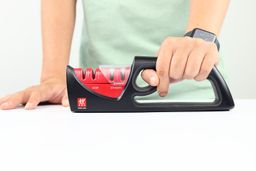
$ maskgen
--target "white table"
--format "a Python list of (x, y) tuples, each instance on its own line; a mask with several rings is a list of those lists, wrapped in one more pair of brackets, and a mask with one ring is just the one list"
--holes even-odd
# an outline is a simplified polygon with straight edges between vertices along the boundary
[(8, 111), (0, 111), (0, 171), (63, 171), (67, 170), (72, 171), (147, 171), (151, 170), (158, 171), (189, 171), (193, 170), (198, 171), (256, 171), (256, 100), (236, 100), (236, 108), (229, 112), (177, 113), (121, 113), (89, 114), (81, 113), (79, 114), (70, 112), (68, 108), (64, 108), (60, 106), (40, 106), (37, 110), (27, 111), (20, 109)]

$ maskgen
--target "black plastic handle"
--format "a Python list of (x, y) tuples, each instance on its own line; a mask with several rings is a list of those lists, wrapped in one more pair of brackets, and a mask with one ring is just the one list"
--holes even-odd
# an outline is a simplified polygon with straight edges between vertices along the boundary
[(156, 69), (156, 57), (135, 57), (132, 66), (132, 77), (133, 75), (131, 82), (133, 87), (136, 92), (137, 95), (144, 96), (154, 93), (156, 91), (156, 87), (148, 85), (149, 86), (143, 87), (139, 87), (136, 82), (137, 78), (142, 70), (149, 69)]
[[(230, 109), (234, 107), (234, 102), (232, 96), (228, 87), (223, 77), (216, 67), (214, 67), (210, 73), (207, 79), (209, 80), (213, 88), (215, 96), (215, 101), (209, 105), (219, 106), (221, 108), (225, 108)], [(137, 78), (140, 72), (145, 69), (156, 69), (156, 62), (157, 58), (155, 57), (141, 56), (136, 56), (132, 65), (132, 71), (131, 69), (132, 78), (131, 82), (136, 95), (141, 96), (145, 96), (153, 93), (156, 91), (156, 87), (151, 86), (149, 85), (145, 87), (138, 87), (136, 83)], [(188, 104), (190, 103), (185, 103)], [(202, 103), (205, 104), (207, 103)]]

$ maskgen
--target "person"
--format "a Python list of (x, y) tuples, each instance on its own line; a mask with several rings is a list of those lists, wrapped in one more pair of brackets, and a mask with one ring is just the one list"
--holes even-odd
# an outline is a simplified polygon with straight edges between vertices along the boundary
[[(80, 58), (80, 67), (96, 67), (100, 64), (130, 64), (136, 55), (157, 55), (156, 71), (152, 70), (143, 70), (142, 77), (149, 85), (156, 86), (159, 96), (163, 97), (169, 94), (175, 94), (174, 89), (169, 93), (169, 84), (185, 80), (205, 80), (214, 66), (218, 64), (220, 60), (218, 50), (215, 43), (206, 41), (200, 38), (192, 38), (183, 34), (197, 28), (199, 28), (219, 36), (224, 18), (229, 4), (229, 0), (138, 0), (82, 0), (84, 14), (83, 27), (81, 39)], [(25, 104), (25, 109), (35, 109), (40, 102), (49, 101), (47, 102), (69, 106), (68, 101), (66, 88), (65, 69), (69, 61), (70, 50), (76, 15), (76, 0), (41, 0), (42, 16), (43, 58), (40, 85), (35, 85), (13, 94), (4, 96), (0, 100), (0, 108), (4, 110), (9, 109), (13, 109), (21, 104)], [(191, 92), (196, 91), (194, 85), (187, 84), (185, 87)], [(200, 94), (199, 89), (197, 94)]]

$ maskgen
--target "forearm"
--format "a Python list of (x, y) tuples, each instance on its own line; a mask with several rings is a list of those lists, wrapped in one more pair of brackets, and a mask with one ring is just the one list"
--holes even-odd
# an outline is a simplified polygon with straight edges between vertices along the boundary
[(76, 4), (76, 0), (41, 0), (42, 24), (42, 34), (43, 56), (43, 62), (42, 67), (41, 82), (47, 79), (52, 78), (59, 78), (65, 80), (65, 68), (69, 61), (69, 58), (73, 33), (75, 22)]
[(190, 31), (194, 29), (195, 28), (200, 28), (214, 33), (217, 35), (221, 34), (220, 33), (221, 27), (224, 20), (229, 3), (229, 0), (190, 0), (190, 10), (189, 19), (186, 31)]

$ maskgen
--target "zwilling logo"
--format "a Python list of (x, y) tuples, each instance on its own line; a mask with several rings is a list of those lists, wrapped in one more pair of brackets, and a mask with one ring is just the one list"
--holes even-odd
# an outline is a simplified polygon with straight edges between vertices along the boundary
[(85, 98), (77, 98), (77, 108), (80, 109), (86, 109), (87, 105), (87, 99)]

